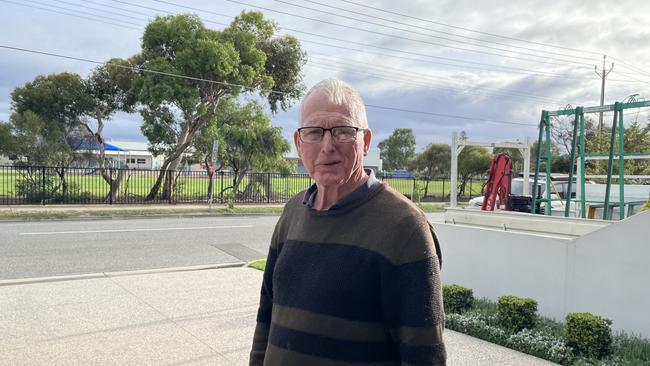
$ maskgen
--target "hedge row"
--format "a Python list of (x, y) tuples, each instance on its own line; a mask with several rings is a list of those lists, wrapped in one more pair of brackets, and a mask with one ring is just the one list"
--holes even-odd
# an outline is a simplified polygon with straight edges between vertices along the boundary
[(509, 295), (498, 297), (495, 314), (488, 315), (472, 311), (472, 306), (475, 302), (472, 290), (458, 285), (443, 285), (443, 296), (447, 328), (458, 331), (558, 363), (566, 365), (588, 365), (591, 360), (600, 360), (612, 354), (612, 341), (611, 320), (588, 313), (570, 313), (566, 316), (563, 337), (536, 328), (539, 318), (537, 311), (537, 301)]

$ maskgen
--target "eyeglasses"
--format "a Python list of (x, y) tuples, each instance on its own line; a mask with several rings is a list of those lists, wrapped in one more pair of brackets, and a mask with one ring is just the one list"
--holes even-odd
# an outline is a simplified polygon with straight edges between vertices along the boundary
[(350, 126), (337, 126), (329, 128), (315, 127), (306, 127), (298, 128), (300, 139), (304, 143), (318, 143), (322, 141), (326, 131), (329, 131), (334, 141), (338, 143), (348, 143), (356, 141), (358, 132), (365, 130), (361, 128)]

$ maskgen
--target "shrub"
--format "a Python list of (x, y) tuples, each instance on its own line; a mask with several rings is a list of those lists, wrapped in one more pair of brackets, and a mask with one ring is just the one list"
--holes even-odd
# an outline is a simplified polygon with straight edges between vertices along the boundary
[(612, 333), (610, 328), (612, 321), (608, 319), (588, 313), (569, 313), (566, 317), (566, 334), (567, 344), (575, 349), (580, 353), (588, 357), (594, 357), (599, 359), (610, 354), (612, 349)]
[(506, 343), (508, 347), (529, 354), (554, 362), (562, 364), (570, 364), (572, 359), (572, 349), (566, 345), (563, 339), (541, 331), (524, 329), (521, 331), (509, 336)]
[(476, 314), (460, 314), (450, 313), (445, 316), (446, 321), (445, 322), (446, 328), (456, 331), (500, 345), (506, 345), (507, 335), (505, 331), (497, 327), (488, 324), (488, 322), (480, 316)]
[(618, 335), (614, 336), (612, 351), (619, 357), (621, 358), (623, 364), (628, 365), (650, 365), (650, 339), (644, 339), (638, 336), (628, 334), (624, 332), (620, 332)]
[(443, 285), (443, 300), (444, 308), (445, 312), (452, 313), (459, 313), (464, 311), (472, 307), (473, 301), (473, 294), (472, 290), (455, 284), (449, 285)]
[(511, 333), (515, 333), (525, 328), (531, 329), (535, 326), (537, 307), (537, 303), (535, 300), (528, 298), (521, 298), (513, 296), (500, 296), (497, 301), (497, 318), (499, 322), (504, 328), (509, 330)]

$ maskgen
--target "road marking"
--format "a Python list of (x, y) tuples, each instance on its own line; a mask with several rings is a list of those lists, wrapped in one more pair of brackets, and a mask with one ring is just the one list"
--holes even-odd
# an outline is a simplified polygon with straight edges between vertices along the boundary
[(40, 232), (33, 232), (19, 233), (19, 235), (45, 235), (68, 234), (77, 234), (100, 233), (132, 232), (166, 231), (183, 230), (191, 230), (214, 229), (226, 229), (245, 228), (249, 228), (254, 227), (251, 225), (240, 225), (236, 226), (215, 226), (193, 227), (162, 228), (153, 228), (131, 229), (102, 230), (71, 231)]

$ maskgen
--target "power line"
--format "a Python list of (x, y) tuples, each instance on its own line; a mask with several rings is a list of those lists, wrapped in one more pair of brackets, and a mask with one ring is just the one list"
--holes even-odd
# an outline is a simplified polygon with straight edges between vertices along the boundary
[[(87, 15), (95, 17), (100, 17), (97, 14), (83, 11), (81, 10), (67, 8), (54, 5), (34, 0), (24, 0), (26, 1), (40, 5), (62, 10), (65, 11), (71, 11), (80, 14)], [(116, 21), (125, 24), (138, 27), (142, 25), (140, 24), (131, 22), (104, 16), (103, 15), (102, 19), (107, 19), (111, 21)]]
[[(542, 76), (547, 75), (552, 77), (571, 78), (576, 78), (568, 75), (553, 75), (553, 73), (541, 72), (542, 71), (537, 72), (531, 70), (530, 74)], [(174, 13), (160, 9), (153, 8), (140, 5), (133, 4), (118, 0), (114, 0), (114, 1), (134, 6), (165, 13), (170, 14), (174, 14)], [(467, 68), (484, 69), (489, 71), (506, 72), (502, 70), (497, 70), (486, 68), (481, 68), (466, 66), (461, 66)], [(206, 20), (208, 22), (218, 24), (223, 26), (227, 26), (227, 24)], [(457, 65), (441, 63), (436, 63), (439, 64), (446, 65), (454, 67), (462, 67)], [(623, 82), (630, 82), (630, 80), (617, 80), (613, 79), (610, 81)], [(95, 19), (90, 18), (82, 17), (90, 20), (97, 21), (104, 23), (106, 22)], [(76, 16), (78, 15), (67, 13), (63, 13), (61, 14), (72, 16)], [(330, 47), (334, 47), (343, 48), (343, 47), (331, 45), (323, 44)], [(56, 13), (61, 13), (50, 9), (42, 9), (48, 11), (52, 11)], [(458, 60), (458, 62), (463, 62), (472, 63), (471, 61)], [(427, 61), (421, 60), (412, 59), (412, 60), (421, 62), (425, 62)], [(197, 8), (191, 8), (195, 10), (206, 11)], [(436, 58), (438, 56), (424, 55), (422, 56), (428, 56)], [(112, 23), (108, 23), (114, 25), (121, 26), (123, 25)], [(165, 3), (174, 5), (173, 3), (162, 1)], [(496, 67), (500, 67), (505, 68), (505, 67), (497, 65), (493, 65)], [(226, 16), (226, 15), (215, 13), (216, 15)], [(355, 51), (360, 52), (359, 50), (346, 48)], [(645, 82), (635, 79), (639, 82), (643, 83)], [(395, 50), (398, 52), (407, 52), (403, 51)], [(122, 8), (118, 8), (116, 9), (126, 10)], [(300, 32), (302, 31), (294, 30), (293, 31)], [(328, 38), (332, 37), (322, 36)], [(394, 57), (400, 57), (398, 56), (391, 56)], [(102, 10), (94, 8), (96, 10)], [(7, 1), (5, 0), (0, 0), (1, 1)], [(109, 7), (111, 6), (103, 5)], [(98, 15), (92, 14), (94, 16)], [(120, 20), (114, 19), (118, 21)], [(365, 51), (366, 53), (369, 51)]]
[(368, 5), (348, 0), (340, 0), (340, 1), (362, 7), (368, 8), (389, 14), (396, 15), (437, 25), (466, 31), (478, 34), (486, 35), (502, 39), (512, 40), (532, 44), (566, 50), (597, 55), (602, 55), (604, 52), (599, 52), (579, 49), (561, 46), (538, 42), (512, 37), (481, 31), (430, 20), (413, 16)]
[[(497, 65), (444, 57), (429, 55), (367, 44), (328, 36), (285, 27), (280, 27), (281, 29), (292, 32), (310, 35), (347, 43), (403, 53), (417, 55), (425, 57), (447, 60), (454, 62), (459, 62), (489, 66), (505, 69), (520, 70), (527, 74), (533, 74), (542, 76), (547, 75), (564, 79), (569, 78), (578, 78), (573, 76), (533, 70), (521, 68)], [(160, 0), (151, 0), (161, 3), (181, 8), (226, 17), (230, 17), (224, 14), (205, 9), (188, 6), (168, 1)], [(161, 11), (171, 15), (172, 13), (164, 10), (133, 4), (120, 0), (113, 0), (113, 1), (156, 11)], [(486, 68), (481, 68), (448, 64), (437, 62), (436, 64), (458, 67), (481, 69), (492, 71), (504, 72), (506, 71)], [(562, 66), (566, 66), (566, 63), (555, 63), (521, 58), (519, 59), (540, 63), (544, 63)], [(361, 52), (357, 49), (353, 49), (327, 44), (321, 44), (326, 46), (351, 50)], [(221, 23), (208, 20), (203, 20), (206, 22), (227, 26), (226, 24)], [(302, 42), (318, 43), (314, 41), (299, 39)], [(261, 7), (257, 7), (266, 10), (275, 10)], [(631, 80), (615, 80), (617, 81), (626, 82)], [(239, 2), (231, 0), (225, 0), (237, 3)], [(593, 66), (589, 64), (583, 63), (586, 65)], [(244, 3), (241, 4), (249, 5)], [(517, 73), (522, 74), (522, 72)]]
[(120, 10), (126, 12), (134, 14), (142, 15), (147, 16), (152, 16), (149, 14), (135, 11), (131, 9), (127, 9), (119, 7), (108, 5), (104, 3), (94, 1), (90, 0), (83, 0), (87, 3), (98, 5), (112, 9)]
[(623, 61), (612, 56), (610, 56), (611, 59), (623, 65), (627, 68), (631, 70), (636, 71), (646, 76), (650, 76), (650, 73), (644, 70), (633, 65), (627, 63)]
[[(403, 50), (387, 47), (373, 45), (366, 43), (358, 42), (319, 34), (310, 32), (302, 31), (280, 26), (280, 29), (296, 33), (299, 33), (341, 42), (383, 50), (417, 56), (435, 59), (446, 60), (454, 62), (459, 62), (477, 65), (510, 69), (528, 70), (526, 69), (499, 65), (465, 60), (454, 58), (438, 56)], [(547, 62), (540, 62), (542, 63), (559, 66), (565, 66), (567, 64)], [(339, 47), (350, 50), (354, 50), (361, 51), (358, 49), (354, 49), (326, 44), (321, 44), (333, 47)], [(306, 41), (302, 38), (301, 41), (307, 42), (318, 43), (315, 41)], [(387, 54), (375, 53), (381, 55), (385, 55)]]
[[(522, 52), (518, 52), (500, 48), (447, 38), (401, 28), (347, 16), (332, 12), (322, 10), (292, 3), (285, 0), (274, 0), (277, 2), (301, 8), (356, 21), (391, 29), (453, 42), (507, 52), (514, 52), (529, 56), (540, 57), (546, 57)], [(531, 51), (560, 56), (567, 56), (564, 54), (539, 50), (525, 47), (517, 46), (496, 42), (479, 39), (431, 29), (413, 25), (389, 19), (374, 16), (334, 6), (311, 0), (302, 0), (302, 1), (316, 4), (330, 8), (380, 20), (415, 28), (422, 29), (432, 32), (440, 33), (462, 38), (514, 48), (522, 49)], [(577, 58), (592, 61), (593, 59), (587, 57), (575, 56), (571, 56)]]
[[(56, 1), (64, 4), (71, 5), (83, 8), (97, 11), (101, 12), (120, 16), (136, 20), (143, 21), (148, 21), (151, 19), (145, 19), (137, 17), (135, 17), (131, 15), (127, 15), (116, 12), (101, 9), (94, 7), (70, 2), (62, 0), (54, 0)], [(98, 15), (92, 14), (96, 16)]]
[[(455, 90), (461, 94), (466, 94), (480, 96), (484, 96), (487, 94), (476, 92), (463, 90), (445, 85), (441, 87), (436, 87), (426, 82), (421, 82), (410, 80), (406, 80), (399, 78), (385, 76), (384, 74), (376, 73), (365, 70), (362, 71), (357, 69), (343, 70), (337, 65), (334, 65), (312, 61), (309, 61), (307, 65), (313, 67), (329, 70), (357, 74), (367, 76), (371, 76), (374, 78), (395, 82), (397, 84), (401, 84), (417, 86), (429, 89), (435, 89), (437, 90), (442, 89)], [(534, 102), (537, 104), (549, 102), (544, 101), (526, 100), (530, 103)], [(512, 98), (515, 96), (505, 95), (495, 95), (496, 98), (505, 97)], [(517, 98), (523, 98), (522, 96)]]
[[(565, 79), (569, 78), (574, 79), (587, 79), (586, 77), (582, 77), (564, 74), (550, 73), (552, 72), (537, 71), (526, 69), (512, 68), (519, 71), (510, 71), (484, 67), (472, 66), (448, 63), (441, 62), (420, 60), (411, 58), (391, 55), (369, 51), (366, 51), (352, 48), (340, 46), (300, 39), (301, 42), (312, 43), (330, 47), (365, 53), (371, 53), (383, 56), (392, 57), (421, 62), (425, 62), (440, 65), (469, 69), (474, 69), (505, 73), (518, 74), (523, 74), (558, 78)], [(350, 42), (356, 44), (363, 45), (363, 44), (355, 42)], [(426, 54), (421, 56), (427, 56)]]
[(8, 0), (0, 0), (0, 1), (33, 9), (37, 9), (41, 10), (55, 13), (69, 16), (84, 19), (102, 23), (120, 27), (135, 30), (141, 31), (141, 28), (138, 28), (120, 24), (109, 22), (80, 15), (73, 14), (52, 9), (44, 8), (37, 6), (26, 4), (16, 2)]
[[(95, 60), (64, 55), (48, 52), (34, 50), (23, 48), (4, 45), (0, 45), (1, 48), (24, 52), (43, 55), (72, 60), (79, 61), (101, 65), (111, 66), (130, 70), (140, 72), (180, 78), (194, 81), (198, 81), (233, 87), (241, 87), (246, 89), (250, 89), (250, 87), (243, 85), (224, 82), (189, 76), (180, 74), (158, 71), (139, 67), (129, 66), (107, 62), (103, 62)], [(279, 94), (290, 94), (288, 93), (273, 91), (266, 91), (264, 92)]]
[[(101, 65), (112, 66), (132, 70), (134, 71), (181, 78), (189, 80), (206, 82), (220, 85), (250, 89), (248, 86), (200, 78), (179, 74), (157, 71), (148, 69), (111, 63), (53, 53), (10, 46), (0, 44), (0, 48), (29, 53), (79, 61)], [(380, 109), (397, 111), (435, 116), (458, 119), (480, 121), (494, 123), (529, 126), (537, 127), (537, 125), (506, 121), (457, 115), (413, 110), (394, 107), (382, 106), (370, 104), (365, 104), (366, 107)], [(285, 95), (290, 93), (274, 91), (265, 91), (265, 92)]]
[[(420, 78), (412, 85), (422, 85), (421, 82), (427, 82), (424, 86), (431, 87), (431, 83), (435, 85), (439, 85), (443, 88), (455, 90), (464, 93), (479, 95), (484, 95), (487, 93), (481, 93), (473, 91), (469, 91), (466, 89), (474, 88), (490, 90), (503, 96), (514, 97), (525, 99), (533, 100), (537, 102), (552, 103), (561, 104), (561, 102), (548, 98), (527, 94), (505, 91), (497, 88), (472, 86), (463, 89), (459, 87), (450, 85), (437, 81), (432, 81), (436, 79), (431, 75), (427, 74), (410, 72), (407, 74), (396, 68), (392, 68), (384, 66), (379, 66), (369, 65), (363, 62), (356, 62), (358, 65), (350, 64), (351, 60), (346, 61), (326, 59), (324, 61), (336, 63), (332, 66), (338, 66), (343, 65), (355, 67), (355, 68), (362, 67), (364, 71), (371, 69), (378, 70), (380, 73), (389, 69), (390, 75), (399, 75), (402, 77), (399, 79), (392, 77), (386, 79), (390, 80), (394, 80), (398, 81), (407, 80), (403, 77), (409, 78), (414, 76)], [(310, 55), (314, 55), (314, 53), (310, 53)], [(313, 62), (311, 58), (309, 62)], [(413, 79), (407, 79), (410, 81)]]
[[(146, 8), (157, 11), (163, 11), (165, 10), (146, 7), (144, 8)], [(532, 99), (535, 97), (527, 96), (523, 96), (523, 98)], [(513, 93), (512, 94), (508, 94), (509, 96), (513, 96), (517, 97), (518, 95)], [(489, 89), (491, 88), (485, 87), (478, 87), (481, 89)], [(509, 92), (499, 91), (499, 93), (504, 94), (508, 93)], [(447, 85), (443, 85), (446, 89), (450, 87)], [(458, 89), (460, 92), (464, 92), (466, 93), (468, 92)], [(472, 93), (476, 95), (482, 95), (479, 93)], [(429, 85), (423, 85), (429, 87), (431, 86)], [(149, 16), (149, 13), (144, 15)], [(119, 8), (119, 9), (124, 10), (123, 8)], [(422, 84), (418, 84), (418, 85), (423, 86)], [(416, 59), (412, 59), (416, 61), (418, 61)], [(453, 66), (455, 65), (450, 65)]]
[[(453, 46), (406, 37), (385, 33), (379, 32), (357, 27), (326, 21), (321, 19), (313, 18), (265, 7), (255, 5), (236, 0), (226, 0), (226, 1), (259, 9), (282, 14), (295, 17), (314, 21), (322, 23), (360, 31), (383, 36), (431, 45), (460, 50), (464, 51), (496, 56), (505, 58), (518, 59), (522, 59), (522, 58), (514, 56), (505, 55), (497, 53), (483, 51)], [(548, 59), (559, 61), (566, 63), (580, 64), (592, 67), (595, 65), (582, 62), (535, 55), (531, 55), (534, 57), (544, 57)], [(524, 59), (528, 61), (537, 62), (536, 60)], [(514, 53), (525, 54), (518, 52), (511, 52)]]
[[(542, 100), (546, 102), (550, 101), (555, 102), (547, 98), (542, 97), (538, 97), (527, 95), (520, 94), (512, 92), (503, 91), (495, 88), (483, 87), (478, 87), (481, 89), (493, 89), (498, 93), (504, 95), (518, 97), (527, 99), (531, 99)], [(160, 11), (164, 12), (164, 10), (147, 7), (144, 7), (151, 10)], [(437, 85), (441, 85), (446, 88), (450, 88), (451, 86), (439, 83)], [(456, 88), (459, 92), (468, 93), (461, 89)], [(166, 1), (160, 1), (160, 2), (174, 5)], [(480, 93), (470, 93), (476, 95), (485, 95)], [(417, 84), (417, 85), (431, 87), (429, 85)], [(412, 59), (410, 60), (421, 61), (416, 59)], [(458, 66), (456, 65), (446, 64), (452, 66)], [(350, 50), (354, 50), (356, 49), (347, 48)], [(144, 15), (149, 16), (149, 13)], [(123, 7), (119, 9), (124, 10)], [(416, 84), (410, 83), (415, 86)], [(201, 10), (199, 9), (193, 9), (196, 10)], [(132, 3), (128, 5), (133, 5)], [(431, 77), (430, 75), (427, 77)]]
[(424, 111), (420, 111), (400, 108), (392, 107), (388, 107), (370, 104), (365, 104), (366, 107), (385, 110), (389, 110), (410, 113), (426, 115), (456, 119), (470, 120), (502, 124), (517, 125), (533, 127), (538, 127), (537, 124), (531, 124), (515, 122), (499, 120), (480, 118), (462, 116), (450, 114), (437, 113)]

